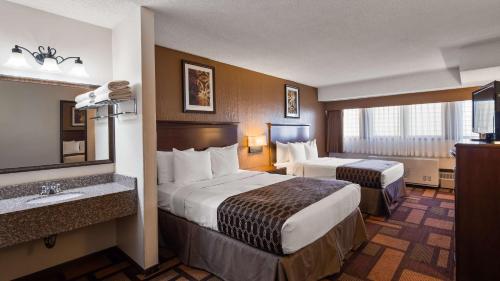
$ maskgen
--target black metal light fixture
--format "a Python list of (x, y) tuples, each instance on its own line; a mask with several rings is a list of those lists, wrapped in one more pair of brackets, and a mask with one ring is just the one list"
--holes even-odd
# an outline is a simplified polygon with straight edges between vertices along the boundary
[(6, 64), (13, 67), (24, 67), (29, 66), (26, 62), (22, 54), (23, 50), (30, 54), (35, 60), (38, 64), (42, 65), (41, 69), (48, 72), (61, 72), (58, 65), (68, 60), (74, 59), (75, 64), (73, 68), (69, 73), (76, 76), (82, 76), (87, 77), (88, 75), (84, 67), (83, 66), (83, 62), (80, 57), (73, 56), (64, 58), (64, 57), (56, 55), (58, 50), (49, 46), (46, 48), (42, 46), (38, 46), (38, 51), (33, 52), (26, 48), (16, 44), (12, 50), (12, 56)]

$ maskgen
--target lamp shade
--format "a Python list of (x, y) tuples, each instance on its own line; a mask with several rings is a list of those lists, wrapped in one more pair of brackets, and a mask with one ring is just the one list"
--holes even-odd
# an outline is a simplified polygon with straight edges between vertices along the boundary
[(256, 146), (266, 146), (267, 144), (267, 139), (265, 135), (260, 135), (258, 136), (248, 136), (248, 145), (249, 147)]
[(41, 69), (48, 72), (56, 73), (60, 73), (61, 71), (56, 60), (57, 59), (46, 57), (48, 58), (45, 58), (42, 66)]
[(10, 68), (23, 69), (28, 69), (32, 67), (27, 63), (27, 62), (23, 54), (19, 52), (12, 52), (8, 60), (4, 65), (5, 66)]
[(83, 64), (79, 63), (75, 63), (75, 64), (72, 68), (69, 74), (73, 76), (82, 77), (89, 77), (89, 75), (86, 70)]

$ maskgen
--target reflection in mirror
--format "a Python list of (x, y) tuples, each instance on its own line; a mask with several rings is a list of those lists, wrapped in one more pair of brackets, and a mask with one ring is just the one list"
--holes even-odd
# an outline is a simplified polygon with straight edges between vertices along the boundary
[(74, 98), (81, 93), (87, 92), (91, 88), (63, 85), (43, 84), (15, 81), (0, 80), (0, 169), (7, 169), (48, 165), (87, 162), (112, 159), (112, 138), (113, 118), (107, 118), (95, 119), (96, 116), (107, 116), (107, 107), (96, 109), (89, 109), (79, 110), (75, 108)]

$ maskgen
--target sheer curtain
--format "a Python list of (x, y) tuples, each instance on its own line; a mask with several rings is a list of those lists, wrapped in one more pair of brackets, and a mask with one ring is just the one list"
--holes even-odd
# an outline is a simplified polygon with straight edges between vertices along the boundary
[(461, 101), (459, 102), (437, 103), (381, 107), (362, 109), (348, 109), (343, 111), (343, 134), (344, 152), (382, 155), (397, 156), (436, 157), (449, 157), (449, 151), (457, 140), (472, 137), (471, 114), (471, 101)]

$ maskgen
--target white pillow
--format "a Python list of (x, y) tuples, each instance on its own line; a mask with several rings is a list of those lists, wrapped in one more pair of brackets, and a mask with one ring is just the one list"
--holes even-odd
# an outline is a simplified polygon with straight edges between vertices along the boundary
[[(158, 182), (159, 184), (163, 184), (169, 182), (174, 182), (174, 157), (173, 152), (165, 151), (157, 151), (157, 162), (158, 178)], [(195, 151), (193, 150), (195, 149), (191, 148), (187, 150), (184, 151)]]
[(318, 158), (318, 151), (316, 141), (316, 139), (309, 141), (303, 146), (305, 146), (306, 158), (307, 160), (316, 159)]
[(305, 145), (306, 144), (298, 142), (300, 143), (288, 143), (289, 150), (290, 156), (290, 162), (294, 163), (297, 162), (305, 161), (307, 159), (305, 149)]
[(85, 141), (78, 141), (77, 143), (79, 150), (80, 153), (85, 153)]
[(207, 149), (210, 153), (212, 171), (215, 177), (237, 173), (239, 168), (238, 151), (238, 143), (230, 146), (224, 147), (211, 147)]
[(64, 155), (69, 154), (75, 154), (80, 152), (79, 145), (79, 143), (75, 141), (63, 141), (63, 153)]
[(213, 177), (212, 173), (210, 155), (210, 151), (180, 151), (173, 148), (174, 162), (174, 175), (175, 183), (183, 185), (199, 181), (210, 179)]
[(285, 144), (277, 141), (276, 144), (276, 163), (285, 163), (289, 161), (289, 153), (288, 144)]

